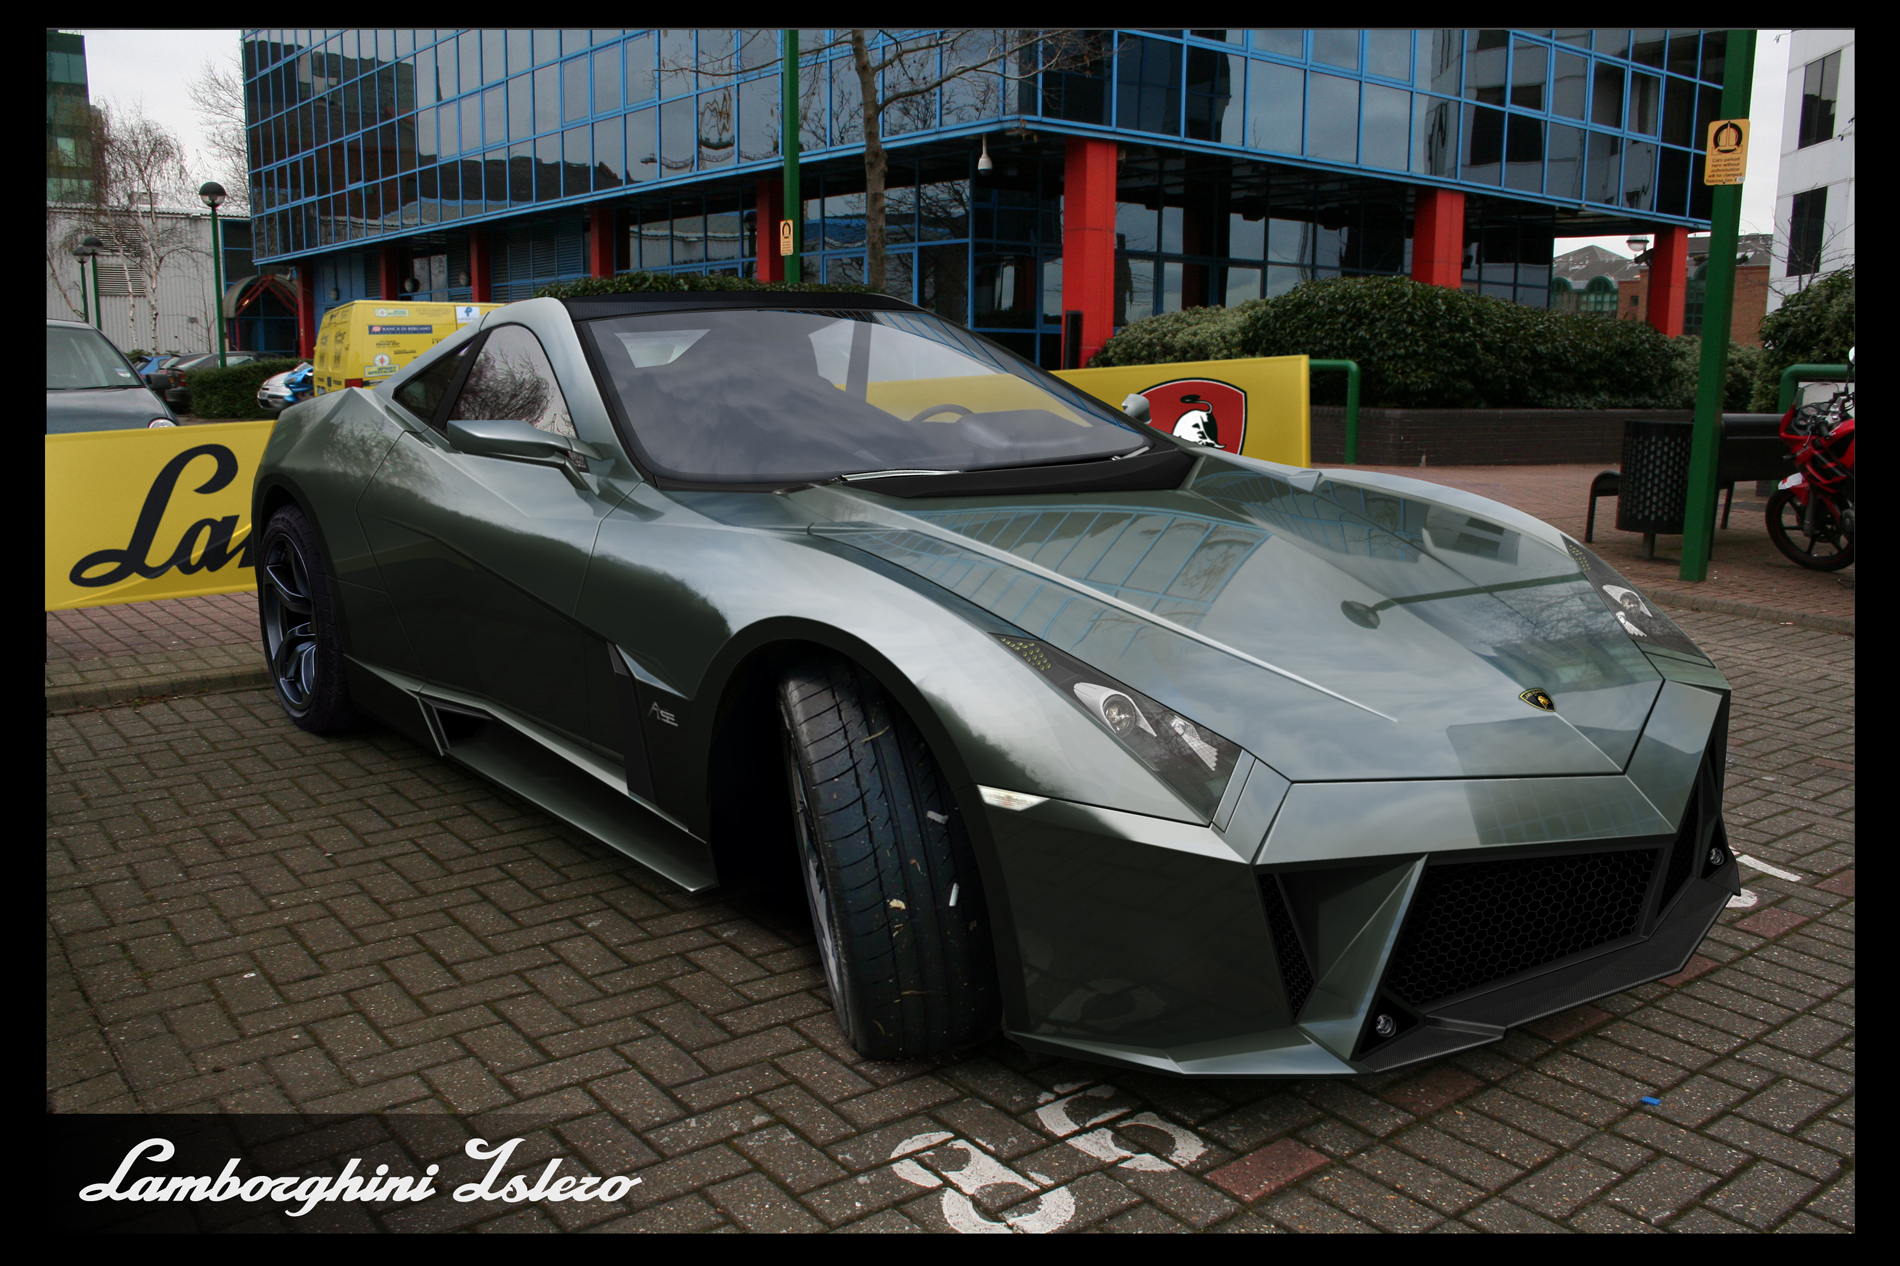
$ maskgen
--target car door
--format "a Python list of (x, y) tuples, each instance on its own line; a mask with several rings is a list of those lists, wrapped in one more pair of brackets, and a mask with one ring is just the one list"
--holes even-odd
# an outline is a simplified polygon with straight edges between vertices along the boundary
[(524, 718), (608, 752), (620, 749), (616, 716), (597, 699), (613, 685), (606, 647), (571, 619), (601, 520), (622, 494), (593, 476), (540, 463), (460, 452), (446, 436), (449, 420), (515, 420), (570, 437), (575, 433), (565, 394), (536, 332), (521, 324), (502, 324), (484, 332), (395, 391), (395, 401), (419, 420), (391, 450), (358, 507), (385, 585), (426, 680), (486, 699)]

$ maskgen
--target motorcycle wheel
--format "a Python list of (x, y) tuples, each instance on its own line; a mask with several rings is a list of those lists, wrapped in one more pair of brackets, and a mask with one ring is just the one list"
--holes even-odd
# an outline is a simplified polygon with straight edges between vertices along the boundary
[(1819, 571), (1836, 571), (1851, 565), (1854, 560), (1854, 549), (1829, 501), (1822, 499), (1816, 511), (1818, 535), (1810, 537), (1803, 526), (1804, 507), (1795, 500), (1795, 489), (1779, 489), (1771, 496), (1766, 508), (1766, 524), (1769, 536), (1781, 553), (1800, 566)]

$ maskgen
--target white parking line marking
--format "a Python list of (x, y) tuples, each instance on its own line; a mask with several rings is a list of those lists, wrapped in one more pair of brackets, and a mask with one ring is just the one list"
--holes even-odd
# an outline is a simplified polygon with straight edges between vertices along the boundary
[(1766, 863), (1747, 855), (1735, 853), (1736, 860), (1756, 870), (1790, 882), (1803, 882), (1803, 876), (1797, 874)]
[(1745, 888), (1740, 893), (1730, 898), (1726, 904), (1726, 908), (1741, 909), (1750, 908), (1757, 904), (1759, 899), (1756, 893)]

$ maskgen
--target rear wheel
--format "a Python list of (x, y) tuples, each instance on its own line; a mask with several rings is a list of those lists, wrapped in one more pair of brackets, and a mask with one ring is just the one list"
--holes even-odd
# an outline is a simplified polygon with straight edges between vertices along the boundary
[(1817, 493), (1810, 493), (1817, 503), (1814, 507), (1814, 535), (1809, 535), (1805, 522), (1807, 508), (1795, 500), (1795, 489), (1779, 489), (1771, 496), (1766, 508), (1766, 526), (1771, 540), (1786, 557), (1803, 567), (1823, 571), (1839, 570), (1853, 563), (1853, 545), (1831, 502)]
[(269, 670), (280, 702), (294, 723), (306, 731), (321, 733), (350, 728), (357, 720), (344, 682), (334, 609), (314, 531), (301, 507), (289, 504), (272, 514), (260, 541), (258, 574), (260, 623)]
[(997, 986), (983, 894), (967, 832), (940, 770), (917, 729), (867, 672), (842, 658), (827, 657), (786, 673), (779, 692), (800, 869), (838, 1022), (850, 1044), (867, 1057), (893, 1060), (965, 1047), (989, 1035), (997, 1021)]

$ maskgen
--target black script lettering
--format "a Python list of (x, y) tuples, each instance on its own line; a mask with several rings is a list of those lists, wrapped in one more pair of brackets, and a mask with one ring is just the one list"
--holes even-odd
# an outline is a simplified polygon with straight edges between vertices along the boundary
[[(147, 579), (156, 579), (182, 560), (188, 563), (196, 535), (201, 528), (209, 528), (212, 534), (201, 565), (180, 568), (188, 573), (208, 564), (215, 569), (229, 560), (229, 542), (236, 519), (220, 521), (202, 520), (187, 533), (179, 552), (156, 566), (149, 561), (149, 552), (176, 483), (189, 463), (200, 456), (211, 456), (217, 464), (213, 475), (194, 491), (199, 494), (215, 493), (230, 484), (238, 472), (239, 463), (229, 447), (216, 443), (197, 446), (178, 454), (162, 468), (147, 494), (129, 542), (124, 549), (99, 550), (79, 560), (68, 577), (73, 584), (83, 587), (101, 587), (115, 584), (135, 573)], [(109, 569), (91, 577), (84, 574), (101, 565)], [(212, 562), (213, 549), (220, 551), (218, 561)], [(221, 521), (232, 524), (220, 533)], [(249, 555), (248, 538), (244, 554)]]
[[(237, 527), (239, 517), (234, 515), (215, 520), (207, 519), (199, 520), (186, 532), (171, 561), (182, 574), (193, 574), (201, 570), (218, 570), (227, 564), (238, 552), (231, 549), (231, 539)], [(207, 535), (202, 555), (198, 562), (191, 561), (200, 535)]]

